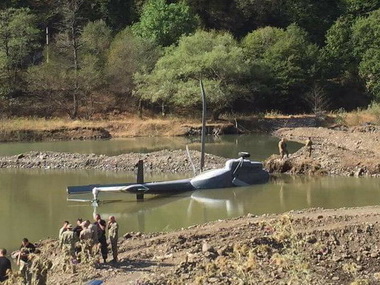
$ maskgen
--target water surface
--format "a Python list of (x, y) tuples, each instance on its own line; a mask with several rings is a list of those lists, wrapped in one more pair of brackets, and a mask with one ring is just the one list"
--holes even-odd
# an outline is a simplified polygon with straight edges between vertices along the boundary
[[(114, 214), (121, 227), (121, 233), (132, 231), (150, 232), (161, 231), (168, 231), (214, 220), (235, 217), (247, 214), (279, 213), (295, 209), (314, 207), (330, 208), (375, 205), (380, 202), (380, 191), (377, 178), (329, 177), (318, 177), (314, 178), (282, 176), (263, 185), (237, 188), (199, 191), (164, 197), (147, 197), (144, 202), (137, 202), (133, 195), (119, 194), (107, 195), (102, 192), (100, 197), (104, 202), (95, 210), (105, 218)], [(50, 237), (56, 238), (61, 224), (65, 219), (74, 224), (77, 218), (91, 219), (94, 209), (89, 202), (68, 201), (65, 190), (68, 185), (81, 185), (97, 183), (118, 183), (135, 181), (135, 174), (81, 170), (7, 169), (0, 169), (0, 222), (2, 226), (0, 233), (0, 247), (15, 249), (23, 237), (27, 237), (32, 241)], [(192, 149), (199, 149), (200, 143), (198, 138), (139, 138), (134, 139), (102, 141), (0, 144), (0, 155), (9, 155), (34, 150), (43, 151), (47, 150), (115, 155), (127, 152), (148, 152), (166, 148), (185, 149), (186, 144)], [(276, 152), (278, 139), (263, 135), (254, 135), (250, 136), (226, 136), (209, 139), (205, 151), (228, 158), (236, 157), (237, 152), (242, 150), (249, 151), (254, 159), (261, 160)], [(152, 176), (146, 175), (146, 181), (159, 181), (186, 178), (180, 175), (161, 174)], [(300, 145), (290, 144), (290, 152), (295, 151)]]

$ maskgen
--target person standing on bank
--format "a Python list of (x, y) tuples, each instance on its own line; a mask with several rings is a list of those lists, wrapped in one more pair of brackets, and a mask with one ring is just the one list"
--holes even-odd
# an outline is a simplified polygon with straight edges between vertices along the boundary
[(287, 149), (286, 139), (284, 138), (283, 138), (279, 141), (278, 145), (279, 151), (281, 158), (282, 160), (286, 154), (287, 159), (289, 157), (289, 153)]
[(309, 136), (305, 143), (305, 147), (306, 145), (308, 152), (310, 158), (311, 156), (312, 150), (312, 146), (313, 144), (311, 140), (311, 136), (310, 138)]
[(70, 223), (67, 227), (66, 231), (62, 233), (62, 234), (59, 241), (59, 247), (63, 250), (64, 254), (70, 256), (74, 258), (76, 257), (75, 252), (75, 247), (78, 240), (79, 242), (79, 239), (72, 229), (74, 229)]
[(28, 240), (27, 238), (23, 238), (22, 240), (22, 244), (21, 244), (17, 259), (17, 265), (19, 265), (19, 269), (22, 279), (23, 277), (24, 283), (25, 283), (29, 285), (31, 276), (29, 270), (30, 265), (29, 254), (31, 254), (35, 252), (35, 245)]
[(101, 217), (99, 214), (95, 214), (97, 215), (94, 215), (95, 220), (94, 224), (96, 225), (97, 229), (98, 237), (98, 241), (100, 245), (100, 249), (101, 253), (104, 263), (106, 263), (108, 252), (107, 242), (106, 235), (106, 229), (107, 225), (105, 221), (106, 220), (101, 219)]
[(11, 264), (10, 260), (6, 257), (7, 252), (6, 249), (0, 249), (0, 283), (7, 280), (11, 271)]
[(119, 227), (114, 216), (110, 216), (107, 224), (109, 240), (110, 240), (111, 247), (113, 258), (113, 262), (117, 262), (118, 260), (117, 256), (118, 254), (117, 244), (118, 240), (118, 229)]

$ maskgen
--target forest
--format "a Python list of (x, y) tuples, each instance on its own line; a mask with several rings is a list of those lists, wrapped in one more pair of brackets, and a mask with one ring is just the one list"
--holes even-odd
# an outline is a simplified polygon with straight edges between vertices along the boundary
[(2, 0), (0, 4), (0, 110), (2, 118), (16, 116), (90, 118), (97, 114), (117, 114), (126, 112), (167, 116), (193, 116), (201, 111), (202, 100), (199, 87), (201, 79), (207, 93), (207, 106), (214, 120), (225, 114), (248, 114), (268, 112), (287, 114), (305, 114), (339, 110), (349, 111), (380, 102), (380, 0), (211, 0), (207, 1), (189, 0)]

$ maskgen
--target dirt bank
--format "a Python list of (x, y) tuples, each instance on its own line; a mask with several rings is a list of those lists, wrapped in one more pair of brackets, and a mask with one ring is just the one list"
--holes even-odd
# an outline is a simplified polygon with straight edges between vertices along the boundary
[[(116, 156), (110, 156), (91, 154), (65, 153), (57, 152), (41, 152), (33, 151), (17, 155), (0, 157), (0, 168), (32, 168), (55, 169), (93, 169), (109, 171), (134, 171), (139, 160), (144, 160), (144, 171), (151, 173), (193, 173), (193, 168), (186, 151), (180, 150), (163, 150), (155, 152), (143, 154), (144, 153), (128, 153)], [(204, 170), (213, 169), (221, 167), (225, 164), (225, 158), (220, 157), (209, 154), (205, 154), (205, 163)], [(199, 172), (201, 153), (198, 151), (190, 151), (191, 160), (194, 164), (195, 169)]]
[(43, 258), (52, 260), (53, 265), (48, 278), (48, 284), (79, 284), (83, 281), (98, 279), (109, 285), (130, 284), (380, 284), (380, 227), (379, 223), (380, 207), (364, 207), (362, 208), (346, 208), (334, 210), (314, 209), (287, 213), (282, 215), (247, 216), (195, 226), (174, 232), (149, 234), (129, 233), (119, 240), (119, 263), (98, 264), (94, 267), (87, 263), (78, 264), (73, 268), (63, 271), (62, 256), (57, 248), (57, 240), (42, 241)]
[(331, 175), (360, 176), (366, 175), (373, 176), (380, 176), (380, 127), (371, 125), (364, 126), (347, 128), (346, 127), (332, 128), (285, 128), (275, 131), (273, 135), (286, 138), (293, 141), (304, 143), (309, 136), (313, 142), (313, 149), (311, 157), (309, 157), (305, 146), (295, 153), (292, 153), (288, 159), (280, 159), (278, 155), (271, 156), (265, 163), (266, 167), (273, 173), (310, 174), (327, 174)]

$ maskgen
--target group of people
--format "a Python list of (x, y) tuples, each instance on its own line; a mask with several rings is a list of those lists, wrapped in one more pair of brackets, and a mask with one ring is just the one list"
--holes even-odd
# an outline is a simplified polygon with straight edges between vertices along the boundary
[[(282, 159), (286, 156), (287, 159), (289, 157), (289, 153), (287, 147), (286, 139), (284, 138), (283, 138), (278, 142), (279, 153)], [(312, 137), (308, 137), (308, 138), (305, 143), (306, 149), (307, 147), (308, 156), (311, 157), (312, 150), (312, 146), (313, 144), (311, 138)]]
[(118, 250), (117, 248), (118, 232), (119, 227), (114, 216), (110, 216), (107, 223), (98, 213), (94, 217), (94, 222), (92, 223), (88, 220), (83, 221), (80, 217), (77, 221), (77, 225), (74, 227), (67, 221), (65, 221), (62, 227), (59, 231), (59, 247), (63, 250), (66, 255), (70, 256), (75, 260), (80, 260), (80, 253), (85, 253), (89, 256), (94, 256), (100, 251), (102, 257), (104, 262), (107, 262), (108, 252), (107, 233), (110, 244), (113, 258), (112, 262), (118, 262)]
[[(110, 216), (107, 222), (101, 218), (100, 214), (96, 214), (92, 223), (88, 220), (78, 219), (75, 228), (66, 220), (59, 231), (59, 247), (70, 260), (73, 263), (83, 261), (84, 256), (92, 257), (96, 258), (97, 254), (100, 253), (104, 262), (107, 262), (108, 252), (108, 240), (109, 242), (113, 258), (112, 262), (118, 262), (118, 249), (117, 245), (119, 226), (114, 216)], [(19, 267), (19, 275), (24, 280), (24, 284), (46, 284), (46, 282), (34, 282), (33, 278), (46, 279), (47, 274), (42, 274), (44, 269), (52, 267), (46, 264), (42, 264), (38, 258), (40, 252), (38, 248), (26, 238), (24, 238), (19, 249), (11, 254), (16, 263)], [(4, 282), (10, 277), (12, 270), (12, 265), (7, 256), (7, 250), (0, 248), (0, 283)], [(38, 276), (32, 276), (31, 272), (39, 272)], [(39, 268), (32, 268), (40, 265), (41, 270), (36, 270)]]

